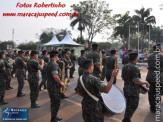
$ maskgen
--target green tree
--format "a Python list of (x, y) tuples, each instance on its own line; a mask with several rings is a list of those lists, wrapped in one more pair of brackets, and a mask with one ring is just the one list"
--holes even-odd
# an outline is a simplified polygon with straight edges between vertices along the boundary
[(22, 50), (36, 50), (37, 48), (37, 44), (34, 42), (31, 41), (27, 43), (22, 43), (18, 45), (18, 48)]
[(55, 34), (58, 40), (61, 41), (66, 35), (68, 32), (71, 36), (72, 35), (70, 30), (64, 29), (60, 29), (62, 30), (55, 31)]
[(5, 42), (1, 42), (0, 45), (0, 50), (6, 50), (9, 46), (9, 49), (14, 49), (16, 44), (15, 43), (14, 41), (3, 41)]
[(72, 20), (70, 24), (70, 25), (72, 28), (73, 30), (76, 24), (77, 25), (78, 23), (78, 29), (80, 32), (80, 37), (82, 40), (83, 34), (82, 33), (85, 29), (88, 24), (89, 26), (89, 19), (87, 17), (85, 12), (87, 12), (82, 10), (84, 9), (78, 9), (80, 8), (75, 6), (77, 5), (72, 5), (71, 7), (73, 8), (79, 13), (78, 16), (70, 16), (71, 21)]
[(147, 33), (149, 30), (149, 25), (151, 29), (153, 27), (151, 25), (156, 23), (156, 20), (154, 16), (150, 16), (150, 14), (152, 10), (152, 8), (145, 9), (144, 7), (142, 8), (139, 10), (135, 10), (136, 15), (133, 16), (133, 21), (134, 19), (135, 23), (139, 23), (139, 28), (142, 33), (143, 37), (143, 41), (140, 42), (142, 42), (141, 46), (141, 50), (143, 51), (144, 45), (144, 38), (145, 38)]
[(109, 42), (100, 42), (99, 44), (98, 42), (99, 48), (100, 50), (104, 50), (108, 49), (112, 47), (112, 44)]
[(85, 43), (85, 39), (82, 37), (77, 37), (77, 39), (73, 39), (74, 41), (80, 44), (84, 44)]
[(78, 4), (74, 4), (71, 6), (73, 10), (80, 13), (81, 10), (82, 15), (80, 16), (83, 16), (89, 20), (89, 24), (86, 27), (86, 32), (87, 30), (88, 39), (87, 37), (88, 41), (89, 47), (91, 47), (92, 42), (95, 37), (98, 33), (102, 33), (103, 32), (107, 29), (110, 29), (114, 23), (114, 19), (111, 15), (111, 11), (113, 11), (109, 9), (109, 4), (105, 3), (107, 2), (105, 1), (93, 0), (95, 1), (83, 1)]
[(121, 40), (122, 38), (123, 45), (126, 49), (127, 48), (129, 33), (129, 25), (130, 27), (130, 34), (133, 34), (135, 32), (135, 28), (132, 17), (130, 16), (129, 15), (129, 11), (127, 11), (124, 15), (120, 14), (115, 15), (116, 21), (118, 25), (114, 28), (114, 37), (120, 36)]
[(42, 45), (43, 44), (47, 43), (53, 38), (54, 34), (51, 30), (51, 32), (48, 32), (44, 31), (40, 36), (39, 38)]

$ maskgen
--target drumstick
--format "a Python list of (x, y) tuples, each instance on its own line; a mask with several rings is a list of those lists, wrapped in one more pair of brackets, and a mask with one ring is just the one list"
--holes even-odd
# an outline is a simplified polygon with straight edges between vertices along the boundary
[(114, 70), (118, 69), (117, 68), (117, 57), (115, 55), (115, 59)]

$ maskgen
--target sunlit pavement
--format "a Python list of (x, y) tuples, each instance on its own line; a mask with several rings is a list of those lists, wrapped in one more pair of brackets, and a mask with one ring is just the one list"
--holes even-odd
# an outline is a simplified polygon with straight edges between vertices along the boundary
[[(16, 97), (17, 89), (17, 82), (16, 78), (12, 78), (11, 86), (15, 88), (12, 90), (7, 90), (5, 99), (10, 103), (8, 104), (0, 107), (25, 107), (29, 108), (28, 117), (28, 121), (31, 122), (50, 122), (50, 104), (48, 94), (46, 90), (42, 90), (39, 94), (38, 101), (37, 101), (41, 106), (40, 108), (32, 109), (30, 107), (29, 88), (28, 82), (26, 81), (25, 80), (25, 85), (23, 91), (26, 95), (25, 97), (18, 98)], [(75, 93), (74, 88), (76, 87), (78, 74), (77, 71), (77, 67), (76, 65), (76, 70), (74, 76), (75, 78), (70, 79), (70, 84), (69, 82), (68, 88), (65, 94), (70, 98), (61, 100), (61, 104), (58, 116), (63, 118), (62, 122), (83, 122), (82, 115), (81, 105), (80, 103), (82, 99), (81, 97), (76, 94)], [(139, 106), (132, 118), (132, 122), (155, 122), (155, 114), (149, 111), (148, 95), (147, 94), (143, 95), (141, 93), (140, 97)], [(117, 80), (117, 85), (122, 91), (123, 87), (123, 83), (124, 84), (120, 76), (121, 76), (121, 70), (122, 66), (123, 65), (119, 64), (120, 69)], [(124, 111), (122, 114), (118, 115), (113, 118), (109, 120), (105, 120), (105, 122), (121, 122), (123, 118), (124, 114)], [(146, 67), (142, 66), (143, 67), (139, 67), (141, 71), (142, 80), (146, 80), (145, 79), (147, 72)], [(163, 122), (163, 112), (161, 114), (162, 117), (160, 122), (162, 121)], [(163, 111), (163, 104), (161, 105), (162, 111)], [(0, 117), (1, 119), (1, 115), (0, 113)], [(163, 99), (162, 102), (163, 103)]]

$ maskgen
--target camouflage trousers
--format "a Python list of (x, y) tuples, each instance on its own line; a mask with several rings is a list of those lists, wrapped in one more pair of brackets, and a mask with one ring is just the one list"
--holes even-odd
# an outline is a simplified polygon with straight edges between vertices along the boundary
[(22, 90), (24, 86), (24, 75), (19, 75), (18, 77), (17, 75), (18, 85), (18, 91), (21, 92), (22, 92)]
[(47, 79), (47, 73), (45, 72), (41, 72), (42, 76), (42, 83), (41, 81), (40, 85), (46, 85)]
[[(2, 76), (0, 76), (0, 96), (4, 96), (5, 94), (6, 84), (5, 79), (2, 78)], [(1, 73), (0, 75), (2, 75)]]
[(39, 86), (38, 82), (29, 82), (30, 90), (30, 96), (31, 102), (36, 102), (39, 94)]
[(57, 116), (58, 111), (60, 106), (61, 98), (60, 94), (57, 90), (57, 92), (55, 91), (48, 91), (50, 99), (51, 104), (50, 111), (51, 109), (51, 122), (52, 122), (52, 120), (55, 120)]
[(70, 67), (70, 76), (73, 76), (75, 69), (73, 66), (71, 69)]
[[(155, 100), (156, 96), (156, 85), (155, 87), (156, 83), (154, 82), (149, 82), (150, 86), (148, 94), (148, 98), (149, 102), (151, 108), (155, 109), (156, 103), (156, 98)], [(161, 95), (163, 91), (163, 86), (159, 89), (160, 93)]]
[(88, 112), (86, 111), (82, 111), (82, 115), (84, 120), (84, 122), (104, 122), (104, 114), (103, 110), (98, 110), (93, 113)]
[(137, 108), (139, 103), (139, 96), (127, 96), (125, 95), (127, 106), (126, 104), (126, 108), (124, 118), (126, 118), (130, 120)]

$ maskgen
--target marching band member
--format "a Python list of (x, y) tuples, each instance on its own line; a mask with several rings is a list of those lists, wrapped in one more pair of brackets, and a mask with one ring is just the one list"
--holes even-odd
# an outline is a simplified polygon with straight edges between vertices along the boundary
[(92, 59), (93, 61), (94, 66), (93, 75), (99, 78), (100, 78), (100, 74), (102, 74), (102, 72), (100, 68), (100, 56), (98, 52), (99, 52), (98, 45), (99, 44), (93, 44), (92, 47), (93, 51), (91, 51), (91, 52), (87, 54), (86, 58), (88, 59)]
[[(44, 67), (42, 71), (41, 72), (42, 77), (42, 81), (39, 86), (39, 90), (41, 91), (41, 88), (43, 85), (45, 90), (46, 88), (47, 74), (46, 65), (44, 65)], [(47, 57), (48, 53), (45, 49), (43, 52), (42, 50), (42, 54), (41, 59), (43, 59), (46, 64), (49, 62), (49, 58)]]
[(60, 106), (61, 96), (60, 91), (60, 87), (63, 87), (64, 85), (63, 81), (62, 83), (59, 77), (59, 65), (57, 63), (58, 59), (59, 60), (58, 56), (58, 52), (56, 51), (51, 51), (50, 54), (50, 60), (47, 65), (47, 88), (50, 99), (51, 105), (50, 110), (51, 108), (51, 122), (56, 122), (62, 120), (62, 118), (57, 117), (57, 114)]
[[(117, 50), (113, 49), (109, 52), (111, 52), (111, 55), (106, 57), (105, 64), (104, 68), (105, 66), (105, 73), (107, 81), (110, 81), (111, 76), (113, 69), (114, 71), (115, 66), (115, 62), (116, 58), (115, 60), (116, 51)], [(113, 85), (114, 84), (116, 84), (116, 79), (115, 77)]]
[(18, 55), (15, 60), (16, 71), (16, 75), (18, 83), (18, 88), (17, 97), (21, 97), (26, 95), (25, 94), (21, 92), (23, 91), (22, 90), (24, 86), (25, 72), (26, 64), (23, 59), (24, 53), (23, 51), (18, 51)]
[[(84, 73), (79, 79), (78, 77), (77, 92), (80, 96), (83, 96), (82, 103), (81, 101), (82, 107), (82, 115), (85, 122), (104, 122), (104, 106), (102, 102), (102, 98), (100, 92), (108, 93), (110, 90), (112, 86), (114, 80), (117, 75), (117, 71), (115, 69), (113, 72), (111, 76), (111, 78), (107, 85), (102, 82), (101, 81), (100, 79), (90, 74), (92, 73), (94, 68), (94, 64), (93, 64), (92, 60), (88, 59), (86, 59), (83, 64), (84, 69)], [(97, 101), (91, 97), (88, 93), (88, 92), (100, 100)], [(83, 84), (80, 83), (82, 82), (83, 80)], [(80, 80), (82, 79), (82, 81)]]
[(78, 66), (79, 64), (78, 72), (79, 76), (83, 75), (84, 70), (83, 65), (83, 63), (86, 59), (85, 55), (86, 57), (86, 51), (85, 50), (81, 50), (81, 55), (78, 59)]
[(28, 73), (28, 81), (30, 88), (30, 96), (31, 104), (31, 108), (36, 108), (40, 107), (40, 105), (36, 103), (39, 93), (39, 74), (38, 70), (43, 70), (44, 62), (44, 60), (42, 60), (40, 61), (41, 65), (37, 62), (38, 56), (38, 52), (34, 51), (31, 51), (31, 55), (30, 53), (31, 58), (29, 59), (27, 63)]
[(6, 79), (8, 79), (8, 78), (5, 66), (3, 59), (4, 57), (4, 53), (2, 52), (0, 52), (0, 105), (8, 104), (8, 102), (4, 100), (6, 85)]
[(129, 57), (130, 62), (128, 64), (124, 65), (123, 69), (122, 70), (122, 78), (124, 81), (124, 87), (123, 89), (126, 100), (127, 105), (126, 108), (124, 118), (122, 122), (131, 122), (131, 118), (136, 110), (138, 106), (139, 100), (139, 89), (140, 89), (139, 85), (141, 85), (145, 84), (147, 88), (149, 88), (149, 84), (150, 83), (141, 81), (140, 76), (141, 76), (140, 71), (136, 66), (137, 59), (138, 55), (137, 53), (131, 53), (130, 52)]
[(72, 65), (72, 67), (70, 69), (70, 78), (75, 78), (73, 76), (75, 69), (75, 64), (76, 58), (73, 48), (71, 51), (70, 57)]

